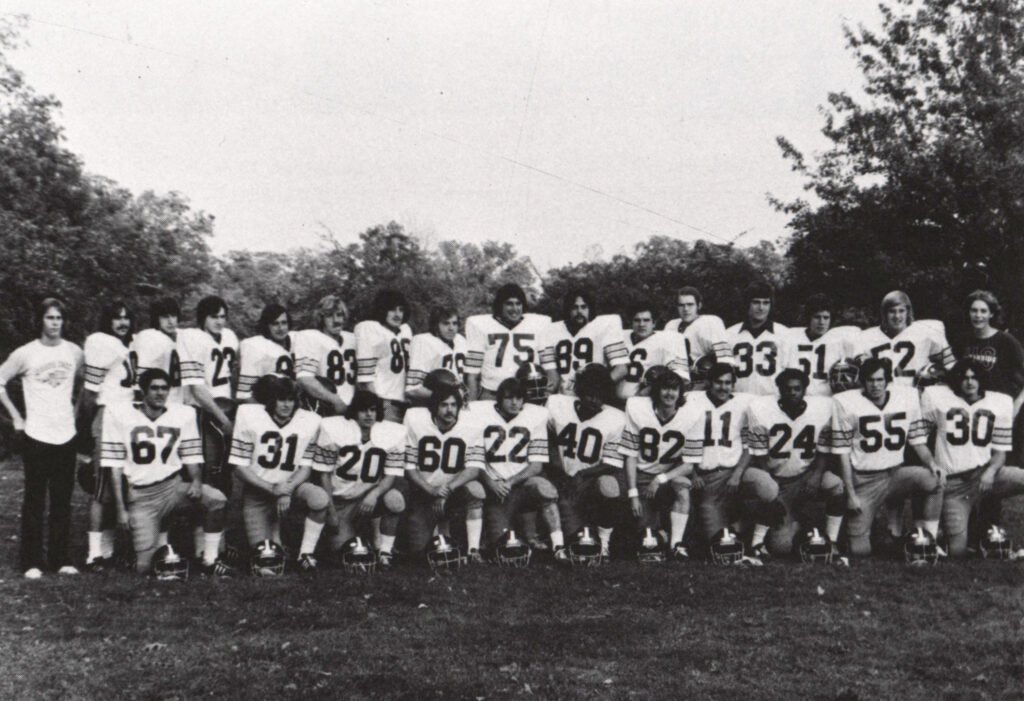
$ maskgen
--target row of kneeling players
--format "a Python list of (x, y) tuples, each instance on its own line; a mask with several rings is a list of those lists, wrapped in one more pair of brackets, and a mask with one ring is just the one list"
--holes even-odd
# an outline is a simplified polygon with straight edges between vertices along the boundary
[[(1012, 399), (985, 389), (975, 360), (960, 360), (942, 383), (918, 390), (894, 384), (889, 360), (870, 358), (860, 366), (856, 386), (841, 372), (833, 374), (833, 396), (807, 396), (808, 375), (792, 368), (777, 375), (778, 397), (735, 392), (735, 365), (721, 362), (708, 370), (706, 390), (687, 392), (678, 374), (661, 365), (645, 372), (641, 394), (627, 400), (624, 411), (609, 405), (615, 388), (606, 366), (583, 367), (576, 380), (576, 396), (549, 395), (543, 369), (529, 362), (500, 384), (493, 399), (469, 402), (457, 377), (446, 369), (432, 372), (423, 383), (430, 391), (427, 406), (408, 409), (402, 423), (384, 420), (378, 396), (357, 390), (344, 415), (324, 417), (303, 407), (295, 381), (268, 374), (253, 386), (255, 402), (239, 406), (223, 464), (204, 462), (204, 442), (217, 439), (199, 432), (196, 409), (167, 401), (171, 378), (161, 370), (147, 370), (139, 380), (142, 402), (109, 405), (102, 416), (100, 465), (89, 488), (131, 534), (136, 571), (180, 578), (188, 563), (168, 542), (167, 526), (178, 508), (193, 511), (194, 553), (204, 574), (227, 576), (248, 570), (261, 575), (282, 574), (287, 558), (299, 572), (314, 573), (326, 552), (348, 568), (363, 571), (391, 566), (399, 539), (405, 556), (438, 568), (486, 561), (522, 565), (541, 553), (556, 563), (592, 565), (608, 559), (616, 526), (624, 550), (643, 562), (689, 559), (693, 542), (714, 562), (758, 564), (771, 557), (789, 556), (815, 562), (836, 562), (872, 553), (872, 525), (884, 514), (884, 549), (918, 564), (967, 555), (973, 546), (984, 555), (1007, 559), (1016, 556), (1005, 531), (996, 525), (969, 541), (968, 518), (981, 493), (1004, 497), (1024, 493), (1024, 470), (1004, 464), (1011, 443)], [(234, 485), (238, 487), (249, 558), (240, 557), (223, 543), (226, 508)], [(280, 524), (293, 511), (303, 520), (294, 558), (285, 557)], [(86, 563), (91, 570), (110, 565), (113, 542), (103, 556)], [(908, 500), (914, 512), (908, 536), (904, 511)]]

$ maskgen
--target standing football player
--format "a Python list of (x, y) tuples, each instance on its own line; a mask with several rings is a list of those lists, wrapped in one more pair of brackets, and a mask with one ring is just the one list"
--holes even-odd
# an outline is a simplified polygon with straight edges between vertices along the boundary
[(433, 393), (426, 408), (412, 408), (406, 413), (405, 422), (407, 437), (405, 460), (405, 474), (410, 487), (408, 533), (410, 549), (417, 554), (425, 553), (436, 525), (448, 536), (448, 520), (454, 511), (464, 509), (469, 562), (483, 562), (479, 551), (482, 532), (482, 507), (486, 492), (479, 480), (484, 466), (484, 454), (481, 427), (462, 410), (465, 404), (460, 388), (442, 384)]
[(655, 366), (648, 373), (654, 376), (650, 381), (650, 397), (631, 397), (626, 404), (626, 421), (620, 451), (625, 459), (625, 472), (631, 509), (641, 528), (658, 529), (660, 506), (670, 504), (670, 552), (675, 559), (685, 560), (690, 557), (683, 543), (683, 537), (690, 513), (690, 476), (703, 457), (704, 412), (685, 402), (683, 380), (665, 366)]
[[(23, 440), (24, 490), (21, 523), (20, 561), (25, 578), (40, 579), (44, 565), (43, 520), (47, 492), (50, 498), (47, 551), (50, 568), (64, 574), (77, 574), (78, 570), (70, 562), (68, 548), (72, 496), (75, 468), (75, 422), (73, 396), (82, 375), (83, 353), (78, 346), (62, 338), (66, 306), (57, 298), (45, 298), (36, 311), (41, 337), (16, 349), (0, 367), (0, 401), (11, 418), (16, 437)], [(17, 377), (21, 378), (25, 404), (25, 418), (6, 393), (6, 385)]]
[(511, 283), (502, 286), (496, 291), (491, 314), (475, 315), (466, 319), (467, 354), (465, 370), (470, 399), (493, 399), (500, 382), (514, 375), (521, 364), (540, 362), (545, 332), (552, 321), (548, 316), (525, 312), (526, 306), (526, 295), (520, 286)]
[(809, 383), (806, 390), (807, 396), (831, 396), (829, 377), (830, 369), (837, 363), (854, 355), (852, 348), (853, 337), (860, 332), (856, 326), (831, 326), (834, 315), (832, 300), (825, 294), (814, 294), (807, 298), (802, 310), (802, 318), (807, 326), (792, 329), (783, 337), (781, 351), (786, 367), (800, 370), (808, 377)]
[(947, 538), (950, 556), (959, 557), (967, 554), (968, 522), (973, 506), (979, 497), (988, 496), (999, 499), (1024, 493), (1024, 470), (1006, 465), (1006, 458), (1012, 446), (1012, 421), (1013, 401), (1007, 394), (986, 390), (984, 366), (972, 358), (958, 361), (949, 375), (949, 385), (934, 385), (925, 388), (922, 395), (922, 415), (936, 430), (935, 459), (945, 472), (947, 481), (942, 504), (941, 525)]
[(625, 480), (620, 446), (626, 418), (622, 411), (607, 405), (615, 389), (606, 366), (594, 364), (582, 369), (577, 376), (576, 385), (577, 396), (553, 395), (548, 398), (548, 441), (550, 448), (550, 475), (559, 492), (559, 511), (563, 528), (574, 535), (583, 527), (596, 521), (601, 547), (601, 558), (607, 558), (614, 524), (616, 503), (622, 498)]
[(558, 493), (552, 483), (541, 473), (549, 458), (547, 428), (548, 414), (541, 406), (525, 403), (525, 389), (517, 379), (509, 378), (500, 382), (495, 400), (481, 400), (471, 404), (470, 416), (483, 427), (485, 468), (480, 478), (488, 494), (483, 508), (488, 545), (495, 548), (505, 531), (509, 530), (513, 516), (523, 511), (539, 511), (550, 536), (556, 560), (567, 559), (557, 504)]
[(231, 476), (226, 464), (233, 424), (232, 419), (235, 409), (234, 386), (238, 371), (239, 342), (234, 332), (226, 327), (228, 311), (226, 302), (218, 296), (206, 296), (199, 301), (196, 312), (197, 327), (177, 330), (177, 350), (180, 360), (184, 402), (198, 409), (200, 431), (203, 441), (203, 462), (204, 482), (216, 488), (227, 496), (231, 494)]
[[(778, 485), (777, 508), (768, 511), (769, 518), (763, 518), (755, 524), (752, 541), (753, 556), (763, 558), (769, 553), (774, 556), (791, 554), (794, 538), (800, 528), (809, 529), (812, 524), (802, 524), (796, 519), (802, 508), (810, 501), (824, 500), (826, 518), (825, 529), (830, 545), (837, 543), (845, 507), (842, 479), (825, 469), (831, 441), (832, 400), (828, 397), (807, 396), (809, 380), (802, 370), (788, 368), (779, 373), (776, 379), (780, 395), (778, 399), (770, 396), (758, 396), (749, 403), (747, 442), (753, 465), (769, 473)], [(781, 517), (781, 522), (772, 527), (766, 546), (765, 537), (774, 520), (771, 516)]]
[[(119, 525), (130, 528), (136, 556), (137, 573), (148, 574), (156, 547), (166, 545), (163, 524), (174, 510), (184, 508), (201, 508), (204, 513), (205, 545), (203, 551), (203, 567), (206, 574), (221, 574), (226, 570), (218, 555), (224, 526), (226, 498), (221, 492), (201, 481), (202, 448), (194, 408), (166, 401), (171, 388), (169, 375), (163, 369), (149, 369), (138, 378), (143, 401), (139, 404), (123, 403), (108, 406), (104, 412), (102, 456), (103, 465), (110, 468)], [(182, 477), (183, 466), (192, 480), (187, 483)], [(122, 474), (128, 484), (127, 496), (122, 485)]]
[(915, 321), (912, 304), (907, 294), (897, 290), (886, 294), (881, 303), (881, 322), (879, 326), (865, 329), (852, 338), (853, 357), (862, 360), (869, 357), (887, 359), (891, 363), (895, 385), (913, 386), (917, 375), (933, 364), (943, 369), (952, 367), (954, 359), (941, 322), (933, 320)]
[(776, 395), (775, 377), (785, 366), (779, 350), (783, 339), (790, 329), (772, 319), (774, 304), (774, 291), (771, 285), (762, 281), (756, 281), (747, 286), (744, 292), (744, 300), (747, 306), (745, 320), (727, 329), (733, 360), (736, 366), (736, 391), (757, 395)]
[(101, 314), (99, 330), (86, 338), (84, 349), (85, 373), (85, 391), (80, 394), (78, 411), (79, 425), (87, 429), (91, 438), (91, 466), (94, 472), (95, 486), (90, 504), (90, 522), (88, 534), (88, 553), (85, 565), (87, 570), (100, 571), (110, 565), (114, 554), (116, 519), (109, 469), (101, 467), (102, 424), (104, 407), (110, 404), (133, 401), (136, 376), (135, 361), (129, 349), (133, 328), (131, 313), (125, 304), (119, 301), (104, 308)]
[(725, 361), (729, 359), (731, 351), (725, 327), (719, 316), (702, 314), (703, 300), (701, 293), (695, 287), (687, 286), (679, 289), (677, 293), (677, 310), (680, 317), (668, 321), (665, 326), (665, 332), (677, 332), (682, 335), (687, 352), (687, 362), (691, 372), (696, 366), (697, 360), (706, 357), (716, 360)]
[(291, 317), (284, 307), (272, 302), (263, 308), (257, 324), (258, 335), (244, 339), (240, 345), (240, 371), (237, 392), (237, 397), (240, 402), (250, 401), (253, 397), (253, 387), (258, 380), (267, 375), (274, 375), (287, 378), (294, 378), (294, 357), (291, 351), (291, 341), (290, 332), (292, 325)]
[(366, 527), (373, 518), (380, 517), (380, 541), (378, 564), (385, 568), (392, 564), (394, 545), (401, 516), (407, 506), (401, 489), (395, 489), (396, 481), (403, 479), (406, 444), (406, 429), (400, 424), (383, 420), (380, 399), (368, 391), (357, 390), (344, 416), (334, 416), (323, 419), (317, 445), (316, 463), (323, 466), (320, 473), (322, 488), (333, 497), (327, 507), (327, 524), (334, 533), (331, 539), (332, 550), (338, 554), (348, 540), (358, 535), (367, 536)]
[[(317, 414), (297, 407), (298, 391), (296, 383), (291, 379), (267, 375), (260, 379), (254, 388), (254, 395), (260, 403), (249, 403), (239, 407), (229, 460), (234, 466), (244, 486), (242, 494), (242, 511), (248, 543), (252, 549), (265, 540), (280, 543), (280, 522), (293, 506), (299, 506), (306, 512), (298, 559), (298, 567), (301, 572), (312, 573), (318, 568), (314, 552), (324, 525), (329, 500), (328, 493), (318, 485), (320, 480), (310, 481), (320, 418)], [(331, 469), (318, 464), (316, 469)]]
[(424, 386), (424, 380), (430, 372), (439, 369), (451, 370), (461, 382), (465, 381), (465, 366), (467, 354), (467, 341), (459, 332), (460, 317), (457, 309), (450, 307), (440, 307), (433, 310), (430, 317), (430, 332), (413, 335), (405, 390), (407, 398), (423, 405), (431, 394), (430, 389)]
[(357, 324), (355, 330), (358, 370), (358, 387), (376, 394), (383, 402), (385, 420), (401, 422), (406, 408), (405, 389), (410, 346), (412, 338), (411, 328), (405, 322), (408, 312), (408, 304), (404, 296), (394, 290), (383, 290), (378, 292), (373, 302), (371, 318)]
[[(922, 417), (917, 389), (893, 383), (892, 367), (888, 358), (868, 357), (861, 366), (860, 379), (862, 390), (852, 389), (833, 397), (832, 438), (831, 452), (838, 455), (847, 503), (847, 528), (852, 555), (869, 555), (871, 551), (870, 531), (877, 509), (885, 505), (890, 536), (898, 540), (902, 534), (902, 505), (907, 496), (923, 501), (921, 508), (923, 516), (915, 525), (926, 530), (935, 538), (937, 534), (946, 472), (936, 462), (927, 446), (928, 426)], [(904, 465), (904, 448), (910, 445), (924, 466)]]
[(562, 307), (563, 320), (549, 325), (542, 342), (541, 364), (548, 374), (550, 386), (565, 394), (574, 394), (575, 376), (580, 369), (592, 363), (597, 363), (609, 368), (612, 383), (616, 383), (626, 375), (627, 353), (622, 337), (622, 324), (618, 315), (597, 315), (593, 296), (583, 290), (571, 290), (564, 295)]
[(662, 365), (674, 372), (685, 382), (689, 382), (690, 375), (687, 357), (688, 355), (683, 336), (677, 333), (661, 332), (656, 331), (656, 321), (653, 306), (647, 301), (634, 306), (630, 312), (631, 330), (623, 332), (624, 340), (628, 355), (625, 375), (618, 384), (617, 392), (620, 399), (625, 400), (637, 394), (641, 385), (641, 381), (648, 369), (655, 366)]
[(691, 479), (691, 492), (695, 499), (704, 536), (709, 540), (722, 529), (733, 524), (742, 514), (736, 513), (739, 502), (755, 502), (755, 515), (774, 501), (778, 495), (778, 486), (766, 472), (750, 465), (750, 454), (744, 443), (747, 426), (748, 408), (755, 395), (735, 392), (735, 369), (731, 363), (718, 362), (708, 371), (708, 390), (687, 392), (686, 403), (704, 414), (703, 437), (703, 453), (700, 465)]
[[(344, 414), (354, 395), (358, 371), (355, 334), (345, 329), (349, 316), (348, 306), (339, 296), (327, 295), (321, 299), (313, 313), (315, 328), (297, 331), (292, 334), (296, 378), (303, 393), (317, 402), (331, 407), (335, 415)], [(319, 381), (318, 377), (327, 378), (336, 389), (333, 393)]]
[(131, 342), (131, 351), (135, 353), (138, 376), (150, 369), (160, 369), (167, 373), (170, 378), (171, 387), (168, 402), (181, 404), (182, 398), (180, 361), (176, 343), (180, 311), (177, 301), (167, 296), (156, 300), (151, 304), (150, 313), (151, 328), (144, 329), (135, 334)]

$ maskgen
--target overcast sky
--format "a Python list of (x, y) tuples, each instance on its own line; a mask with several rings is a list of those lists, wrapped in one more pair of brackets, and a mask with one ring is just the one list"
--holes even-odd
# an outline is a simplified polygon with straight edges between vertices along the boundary
[(824, 148), (819, 108), (831, 90), (857, 89), (861, 81), (842, 34), (842, 23), (877, 25), (877, 1), (673, 2), (548, 0), (504, 2), (176, 2), (5, 0), (2, 11), (29, 13), (28, 46), (12, 56), (36, 90), (58, 96), (69, 148), (83, 157), (88, 170), (112, 178), (132, 190), (179, 191), (216, 218), (215, 252), (239, 248), (282, 250), (316, 243), (328, 231), (345, 243), (372, 225), (396, 220), (427, 240), (511, 241), (542, 268), (625, 251), (655, 233), (683, 238), (732, 239), (746, 230), (739, 244), (782, 238), (787, 220), (768, 206), (766, 192), (789, 198), (801, 194), (800, 181), (781, 158), (774, 137), (784, 134), (806, 152)]

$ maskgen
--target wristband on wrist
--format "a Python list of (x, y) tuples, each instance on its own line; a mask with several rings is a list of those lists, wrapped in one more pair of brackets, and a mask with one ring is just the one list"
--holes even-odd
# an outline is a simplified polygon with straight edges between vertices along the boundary
[(655, 478), (655, 482), (659, 484), (660, 485), (665, 484), (668, 480), (668, 478), (663, 474), (658, 474)]
[(638, 498), (639, 496), (639, 491), (638, 489), (634, 487), (635, 488), (630, 488), (627, 493), (628, 497), (631, 498)]

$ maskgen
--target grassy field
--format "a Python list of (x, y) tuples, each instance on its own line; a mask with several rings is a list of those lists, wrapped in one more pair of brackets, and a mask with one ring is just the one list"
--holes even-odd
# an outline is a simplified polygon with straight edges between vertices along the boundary
[[(718, 568), (700, 563), (646, 567), (620, 562), (595, 570), (564, 570), (542, 565), (524, 571), (481, 566), (439, 578), (410, 565), (366, 579), (332, 571), (316, 579), (156, 582), (120, 573), (25, 581), (16, 567), (22, 468), (16, 459), (0, 466), (0, 698), (316, 698), (497, 699), (501, 698), (888, 699), (1022, 699), (1022, 564), (973, 561), (915, 570), (889, 561), (856, 562), (852, 568), (826, 568), (774, 562), (760, 569)], [(1021, 505), (1015, 505), (1007, 520), (1016, 541), (1024, 540)], [(76, 522), (84, 532), (75, 544), (84, 549), (85, 497), (77, 491)]]

